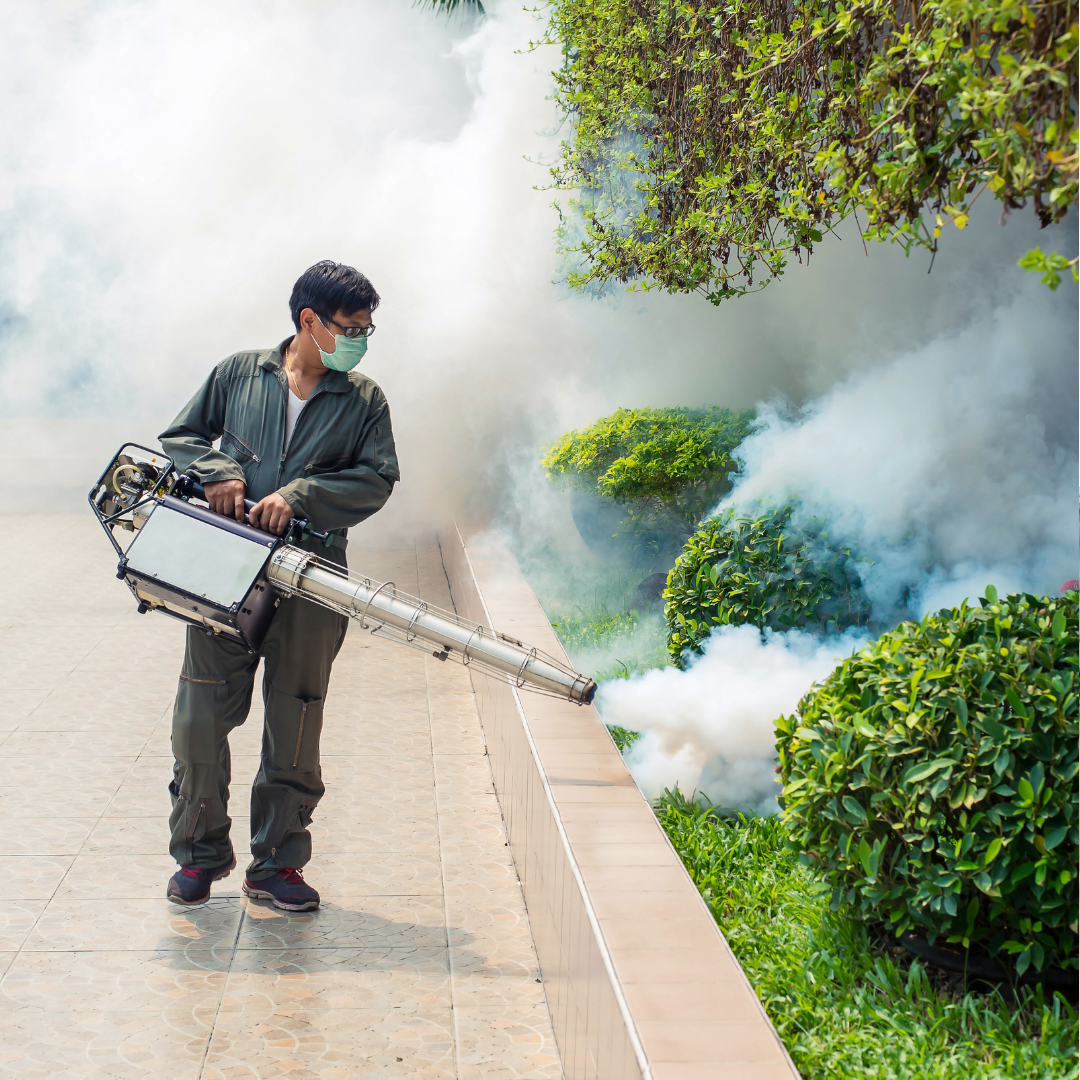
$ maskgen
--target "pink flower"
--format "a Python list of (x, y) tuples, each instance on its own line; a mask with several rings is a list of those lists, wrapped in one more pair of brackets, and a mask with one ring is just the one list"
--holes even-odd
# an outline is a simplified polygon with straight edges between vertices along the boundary
[(1075, 591), (1080, 589), (1080, 582), (1076, 579), (1070, 579), (1063, 584), (1059, 590), (1062, 594), (1069, 591)]

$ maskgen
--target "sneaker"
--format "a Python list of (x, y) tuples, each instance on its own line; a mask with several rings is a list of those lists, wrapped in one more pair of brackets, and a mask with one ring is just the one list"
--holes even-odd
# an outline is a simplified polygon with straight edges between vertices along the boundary
[(235, 852), (227, 862), (211, 868), (183, 867), (172, 876), (167, 887), (167, 899), (180, 905), (195, 905), (203, 903), (209, 898), (212, 882), (228, 875), (236, 865)]
[(303, 880), (302, 872), (298, 869), (289, 868), (281, 871), (269, 878), (256, 882), (246, 879), (242, 887), (245, 894), (253, 898), (270, 900), (276, 907), (290, 911), (304, 911), (319, 908), (320, 898), (318, 892)]

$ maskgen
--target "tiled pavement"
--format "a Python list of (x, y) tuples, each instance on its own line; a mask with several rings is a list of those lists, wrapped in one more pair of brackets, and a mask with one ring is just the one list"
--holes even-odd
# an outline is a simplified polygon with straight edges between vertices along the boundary
[[(182, 651), (183, 627), (163, 616), (139, 616), (121, 583), (106, 539), (88, 513), (37, 518), (32, 525), (1, 517), (10, 545), (0, 592), (0, 1063), (0, 1077), (240, 1078), (459, 1077), (541, 1080), (560, 1073), (517, 878), (510, 859), (467, 671), (351, 628), (331, 681), (322, 743), (327, 792), (314, 822), (314, 857), (305, 874), (323, 895), (321, 911), (289, 915), (243, 897), (239, 889), (247, 839), (247, 788), (256, 768), (261, 718), (259, 707), (232, 739), (234, 839), (241, 864), (202, 908), (182, 909), (163, 899), (172, 864), (167, 854), (169, 718)], [(349, 553), (356, 567), (446, 607), (449, 599), (435, 541), (377, 546), (360, 529)]]

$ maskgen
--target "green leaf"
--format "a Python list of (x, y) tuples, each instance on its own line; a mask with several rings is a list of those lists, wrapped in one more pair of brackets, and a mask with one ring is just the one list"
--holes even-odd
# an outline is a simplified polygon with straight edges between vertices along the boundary
[(1030, 949), (1024, 949), (1018, 956), (1016, 962), (1016, 971), (1018, 975), (1023, 975), (1027, 970), (1031, 962), (1031, 953)]
[(1027, 710), (1025, 706), (1015, 691), (1012, 687), (1006, 687), (1006, 696), (1014, 712), (1025, 720), (1029, 718)]
[(933, 761), (912, 766), (902, 775), (902, 783), (907, 784), (918, 783), (941, 769), (956, 764), (951, 758), (940, 758)]
[(1047, 832), (1044, 843), (1045, 850), (1050, 851), (1059, 846), (1068, 834), (1068, 827), (1064, 825)]
[(1044, 253), (1039, 246), (1030, 250), (1016, 264), (1026, 271), (1040, 273), (1042, 282), (1054, 291), (1058, 288), (1061, 282), (1061, 271), (1071, 269), (1075, 264), (1066, 257), (1056, 252)]
[(1045, 770), (1042, 762), (1036, 762), (1028, 774), (1031, 788), (1036, 796), (1041, 795), (1045, 779)]
[(858, 857), (867, 877), (874, 877), (874, 872), (871, 868), (871, 861), (872, 849), (864, 837), (860, 842), (858, 850)]

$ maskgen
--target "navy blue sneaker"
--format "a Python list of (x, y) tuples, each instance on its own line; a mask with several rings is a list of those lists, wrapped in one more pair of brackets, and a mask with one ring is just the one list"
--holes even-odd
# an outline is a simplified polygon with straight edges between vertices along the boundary
[(269, 878), (256, 882), (246, 879), (242, 887), (244, 893), (251, 898), (269, 900), (278, 908), (289, 911), (304, 911), (319, 908), (320, 897), (317, 891), (303, 880), (302, 872), (298, 869), (289, 868), (281, 871)]
[(212, 882), (227, 876), (236, 867), (236, 858), (234, 852), (228, 861), (215, 867), (208, 868), (192, 867), (183, 867), (172, 876), (167, 886), (167, 899), (181, 905), (195, 905), (203, 903), (209, 898)]

